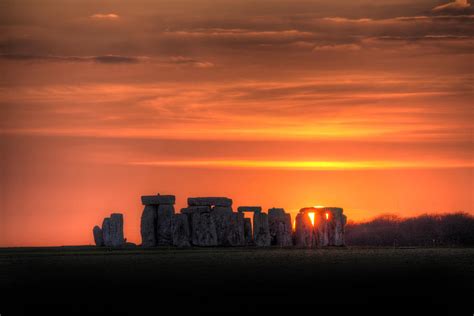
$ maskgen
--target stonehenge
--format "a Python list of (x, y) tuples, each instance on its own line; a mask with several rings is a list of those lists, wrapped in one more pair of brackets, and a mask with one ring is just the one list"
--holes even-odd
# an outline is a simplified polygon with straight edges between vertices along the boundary
[[(176, 213), (174, 205), (176, 200), (174, 195), (156, 195), (141, 196), (141, 202), (144, 207), (141, 217), (140, 231), (142, 241), (141, 246), (146, 248), (151, 247), (214, 247), (218, 246), (227, 247), (241, 247), (245, 246), (266, 247), (280, 247), (317, 248), (332, 246), (344, 246), (344, 228), (347, 221), (342, 208), (334, 207), (312, 207), (302, 208), (297, 215), (293, 226), (291, 215), (282, 208), (271, 208), (265, 213), (260, 206), (239, 206), (235, 213), (232, 208), (233, 200), (226, 197), (191, 197), (186, 200), (188, 205)], [(123, 232), (123, 215), (116, 213), (104, 219), (101, 227), (97, 226), (93, 227), (93, 235), (96, 246), (119, 247), (127, 245)]]
[(123, 247), (126, 243), (126, 239), (124, 239), (123, 226), (123, 215), (118, 213), (114, 213), (109, 217), (104, 218), (101, 229), (98, 225), (93, 228), (93, 233), (94, 239), (96, 246), (117, 247)]

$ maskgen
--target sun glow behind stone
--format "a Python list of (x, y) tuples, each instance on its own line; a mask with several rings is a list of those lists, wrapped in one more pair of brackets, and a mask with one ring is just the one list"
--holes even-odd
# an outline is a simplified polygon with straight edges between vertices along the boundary
[(313, 212), (309, 212), (308, 215), (313, 226), (314, 226), (315, 217), (315, 213)]

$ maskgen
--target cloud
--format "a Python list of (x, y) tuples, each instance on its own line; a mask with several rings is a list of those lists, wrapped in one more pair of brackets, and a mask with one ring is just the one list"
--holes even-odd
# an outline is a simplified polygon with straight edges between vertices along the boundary
[(375, 20), (368, 18), (352, 19), (341, 17), (326, 17), (321, 20), (338, 23), (362, 23), (371, 22)]
[(108, 13), (110, 14), (94, 14), (90, 16), (90, 18), (98, 20), (116, 20), (120, 18), (119, 15), (112, 13)]
[(174, 56), (176, 57), (172, 57), (166, 62), (178, 65), (187, 65), (199, 68), (207, 68), (212, 67), (215, 65), (213, 63), (205, 61), (197, 60), (198, 59), (189, 58), (181, 56)]
[(67, 62), (94, 62), (106, 64), (124, 64), (137, 63), (147, 58), (145, 57), (137, 57), (114, 55), (85, 56), (68, 56), (46, 55), (17, 54), (0, 54), (0, 58), (13, 60), (24, 61), (44, 61)]
[(20, 61), (56, 62), (68, 62), (72, 63), (93, 62), (104, 64), (134, 64), (147, 62), (154, 63), (165, 66), (173, 65), (186, 67), (207, 68), (214, 67), (213, 63), (208, 61), (182, 56), (176, 56), (168, 58), (152, 58), (144, 56), (132, 56), (110, 55), (86, 56), (68, 56), (46, 55), (18, 54), (12, 53), (14, 54), (0, 54), (0, 59)]
[(277, 30), (255, 30), (250, 28), (246, 29), (224, 28), (194, 28), (196, 29), (168, 31), (162, 32), (166, 39), (177, 41), (185, 41), (188, 46), (191, 42), (196, 45), (209, 45), (228, 48), (246, 48), (251, 46), (256, 47), (290, 44), (292, 43), (311, 40), (315, 37), (314, 31), (303, 31), (295, 29)]
[(437, 6), (436, 7), (431, 10), (435, 12), (436, 12), (448, 10), (462, 10), (466, 9), (470, 7), (470, 5), (467, 0), (454, 0), (456, 1), (445, 4)]
[(110, 64), (131, 63), (138, 63), (141, 59), (143, 57), (118, 56), (120, 55), (105, 55), (101, 56), (95, 56), (91, 58), (96, 62)]
[(197, 85), (171, 83), (103, 85), (57, 85), (34, 88), (30, 87), (0, 90), (0, 97), (5, 112), (14, 114), (15, 119), (4, 121), (4, 132), (44, 135), (61, 135), (130, 138), (214, 139), (338, 139), (360, 140), (364, 139), (411, 140), (470, 139), (469, 128), (469, 108), (466, 102), (473, 96), (466, 77), (447, 76), (435, 78), (375, 75), (355, 75), (346, 73), (336, 76), (321, 76), (304, 80), (300, 78), (291, 82), (265, 81), (254, 82), (246, 80), (217, 83), (204, 81)]
[(332, 51), (330, 52), (337, 51), (353, 51), (360, 50), (362, 46), (355, 44), (337, 44), (335, 45), (325, 45), (315, 46), (313, 49), (314, 52), (325, 51)]

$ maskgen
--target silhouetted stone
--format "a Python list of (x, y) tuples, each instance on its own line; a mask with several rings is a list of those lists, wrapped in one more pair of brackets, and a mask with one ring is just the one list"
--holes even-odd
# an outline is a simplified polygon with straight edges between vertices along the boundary
[(254, 242), (256, 246), (261, 247), (266, 247), (271, 245), (271, 238), (269, 228), (268, 215), (264, 213), (254, 213), (254, 222), (253, 220), (254, 228)]
[(283, 238), (284, 238), (281, 243), (284, 246), (292, 246), (293, 244), (293, 226), (291, 218), (291, 214), (285, 214), (284, 225), (285, 230), (284, 233)]
[(217, 240), (218, 245), (226, 246), (230, 246), (229, 235), (230, 232), (232, 223), (231, 224), (231, 219), (233, 212), (231, 207), (226, 207), (216, 206), (212, 208), (211, 213), (212, 218), (215, 224)]
[(232, 206), (232, 199), (231, 199), (224, 197), (197, 197), (193, 198), (188, 198), (188, 205), (191, 206), (219, 206), (228, 207)]
[(271, 235), (271, 244), (276, 246), (285, 247), (292, 246), (292, 234), (291, 215), (285, 213), (284, 209), (280, 208), (273, 208), (269, 210), (268, 215), (270, 235)]
[(329, 207), (324, 209), (325, 214), (327, 213), (328, 215), (326, 227), (327, 241), (327, 245), (336, 246), (344, 246), (344, 229), (346, 218), (343, 214), (343, 209), (333, 207)]
[(285, 213), (285, 212), (283, 208), (270, 208), (268, 211), (268, 216), (271, 217), (277, 218), (280, 217), (284, 217)]
[(171, 223), (172, 231), (172, 245), (179, 247), (187, 247), (191, 246), (190, 241), (190, 237), (191, 237), (189, 224), (188, 220), (188, 216), (185, 214), (173, 214)]
[(111, 233), (110, 235), (111, 227), (110, 219), (109, 217), (105, 217), (102, 224), (102, 228), (103, 240), (104, 246), (110, 247), (112, 245), (111, 240)]
[(252, 228), (251, 219), (249, 218), (244, 218), (244, 230), (245, 244), (248, 245), (252, 245), (253, 243)]
[(93, 233), (95, 245), (99, 247), (104, 246), (104, 243), (102, 230), (99, 226), (95, 226), (93, 229)]
[(238, 207), (238, 212), (249, 212), (260, 213), (262, 210), (263, 209), (259, 206), (242, 206)]
[(230, 225), (229, 230), (227, 234), (227, 243), (231, 246), (244, 246), (245, 244), (244, 227), (244, 215), (243, 213), (235, 212), (237, 213), (232, 213), (230, 219)]
[(172, 245), (172, 237), (171, 220), (174, 214), (174, 205), (158, 205), (157, 211), (156, 240), (157, 245)]
[(206, 212), (210, 212), (211, 210), (212, 209), (208, 206), (189, 206), (191, 207), (182, 208), (180, 212), (183, 214), (189, 214)]
[(151, 205), (146, 205), (143, 211), (141, 218), (141, 227), (142, 247), (152, 247), (157, 245), (157, 206)]
[(191, 224), (192, 244), (196, 246), (217, 246), (217, 236), (215, 224), (211, 215), (210, 212), (193, 212), (189, 215), (191, 218)]
[(123, 215), (118, 213), (112, 213), (110, 219), (110, 236), (111, 246), (114, 247), (118, 247), (123, 246), (125, 242), (124, 238), (123, 229)]
[(295, 243), (297, 247), (305, 248), (309, 248), (313, 246), (313, 226), (309, 217), (307, 213), (298, 213), (295, 220), (296, 221), (295, 226)]
[(157, 194), (159, 195), (142, 196), (141, 199), (143, 205), (174, 205), (175, 203), (175, 196), (173, 195), (161, 195)]
[(114, 213), (109, 217), (104, 219), (102, 226), (102, 230), (104, 245), (108, 247), (119, 247), (123, 246), (125, 242), (123, 232), (123, 215), (118, 213)]
[(314, 213), (314, 219), (313, 238), (312, 247), (323, 247), (329, 245), (329, 236), (328, 221), (326, 217), (326, 213), (327, 213), (325, 209), (317, 209)]

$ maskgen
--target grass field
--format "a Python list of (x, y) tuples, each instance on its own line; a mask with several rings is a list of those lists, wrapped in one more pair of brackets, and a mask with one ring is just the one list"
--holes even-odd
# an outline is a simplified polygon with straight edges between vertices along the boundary
[(319, 250), (235, 248), (189, 249), (163, 249), (143, 250), (138, 248), (117, 250), (101, 249), (90, 247), (59, 247), (55, 248), (13, 248), (0, 250), (0, 277), (3, 306), (11, 311), (28, 309), (59, 303), (71, 307), (107, 309), (109, 305), (121, 312), (163, 305), (181, 310), (221, 306), (222, 310), (232, 313), (265, 305), (275, 308), (285, 308), (284, 304), (366, 304), (397, 307), (412, 304), (419, 306), (428, 306), (432, 304), (444, 304), (473, 310), (474, 286), (474, 248), (393, 249), (389, 248), (335, 248)]

